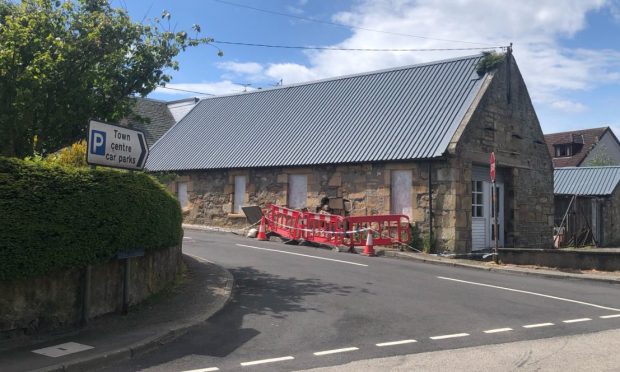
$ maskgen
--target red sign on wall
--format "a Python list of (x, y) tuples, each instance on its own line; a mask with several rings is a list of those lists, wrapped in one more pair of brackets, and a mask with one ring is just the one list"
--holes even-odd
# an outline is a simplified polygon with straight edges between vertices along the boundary
[(491, 152), (490, 159), (490, 177), (492, 182), (495, 182), (496, 180), (496, 162), (494, 152)]

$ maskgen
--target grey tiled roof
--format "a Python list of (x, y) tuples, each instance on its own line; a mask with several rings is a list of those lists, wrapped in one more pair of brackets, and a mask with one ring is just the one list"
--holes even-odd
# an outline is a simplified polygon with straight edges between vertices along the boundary
[(482, 80), (475, 71), (481, 55), (467, 57), (348, 76), (246, 93), (202, 99), (197, 106), (153, 146), (146, 167), (151, 171), (312, 165), (419, 159), (437, 157), (443, 154), (463, 117), (482, 85)]
[(166, 102), (143, 98), (137, 98), (135, 107), (133, 108), (134, 113), (143, 118), (150, 120), (150, 122), (141, 122), (134, 118), (128, 118), (127, 126), (144, 132), (149, 146), (151, 146), (176, 123), (175, 119), (169, 110)]
[(554, 194), (559, 195), (577, 195), (606, 196), (612, 194), (620, 181), (620, 166), (601, 166), (599, 167), (578, 167), (556, 168), (554, 171)]

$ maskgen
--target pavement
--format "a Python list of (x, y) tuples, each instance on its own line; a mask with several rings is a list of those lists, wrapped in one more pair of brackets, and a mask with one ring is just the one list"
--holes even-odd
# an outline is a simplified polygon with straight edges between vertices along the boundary
[[(0, 352), (0, 371), (6, 372), (19, 371), (79, 371), (103, 368), (154, 350), (180, 337), (193, 327), (203, 323), (224, 308), (231, 298), (234, 281), (232, 274), (220, 266), (200, 258), (184, 255), (186, 270), (181, 281), (173, 288), (156, 295), (142, 303), (131, 308), (128, 315), (110, 314), (92, 320), (83, 328), (54, 335), (45, 335), (43, 339), (31, 339), (28, 344), (13, 348), (5, 345)], [(32, 351), (59, 345), (53, 352), (71, 351), (85, 349), (71, 354), (55, 357), (37, 354)]]
[[(222, 267), (200, 258), (185, 255), (184, 258), (188, 269), (184, 280), (173, 289), (131, 309), (129, 315), (123, 316), (115, 314), (101, 317), (90, 322), (86, 327), (76, 331), (54, 336), (43, 341), (34, 339), (30, 344), (0, 351), (0, 371), (75, 371), (101, 368), (134, 358), (154, 350), (176, 339), (216, 314), (231, 300), (234, 281), (232, 274)], [(419, 261), (430, 264), (460, 267), (478, 270), (505, 272), (521, 275), (529, 275), (620, 284), (620, 272), (574, 271), (568, 272), (549, 268), (529, 267), (520, 267), (512, 265), (500, 265), (488, 262), (449, 258), (417, 253), (403, 252), (392, 250), (380, 250), (378, 253), (387, 257)], [(73, 343), (87, 347), (93, 348), (54, 358), (34, 353), (31, 351), (65, 343)], [(202, 230), (212, 230), (201, 226), (184, 225), (185, 229)]]

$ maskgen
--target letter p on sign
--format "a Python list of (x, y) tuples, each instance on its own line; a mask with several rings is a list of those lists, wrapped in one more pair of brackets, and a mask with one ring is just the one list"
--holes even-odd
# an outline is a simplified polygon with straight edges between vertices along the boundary
[(106, 137), (106, 133), (102, 131), (92, 130), (91, 132), (90, 151), (92, 154), (104, 156), (105, 155)]

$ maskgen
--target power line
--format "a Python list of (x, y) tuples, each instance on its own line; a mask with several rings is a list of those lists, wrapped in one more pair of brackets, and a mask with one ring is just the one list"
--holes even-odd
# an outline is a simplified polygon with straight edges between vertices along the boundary
[(338, 27), (350, 29), (355, 29), (379, 33), (401, 36), (423, 39), (450, 42), (483, 45), (489, 46), (489, 44), (483, 43), (458, 40), (435, 38), (404, 33), (394, 32), (387, 31), (349, 25), (307, 17), (300, 16), (286, 13), (268, 10), (223, 0), (212, 0), (212, 1), (232, 6), (249, 9), (260, 12), (281, 16), (293, 18), (318, 23), (325, 24)]
[(211, 96), (215, 96), (215, 94), (200, 92), (196, 91), (188, 90), (177, 88), (167, 87), (169, 86), (158, 85), (159, 88), (167, 89), (172, 90), (185, 92), (198, 94)]
[(239, 42), (213, 40), (212, 43), (217, 44), (221, 44), (256, 47), (274, 48), (293, 49), (316, 50), (348, 51), (377, 52), (420, 52), (443, 51), (454, 51), (477, 50), (482, 50), (506, 48), (508, 46), (492, 46), (484, 48), (483, 47), (461, 48), (352, 48), (330, 47), (293, 46), (264, 44)]

